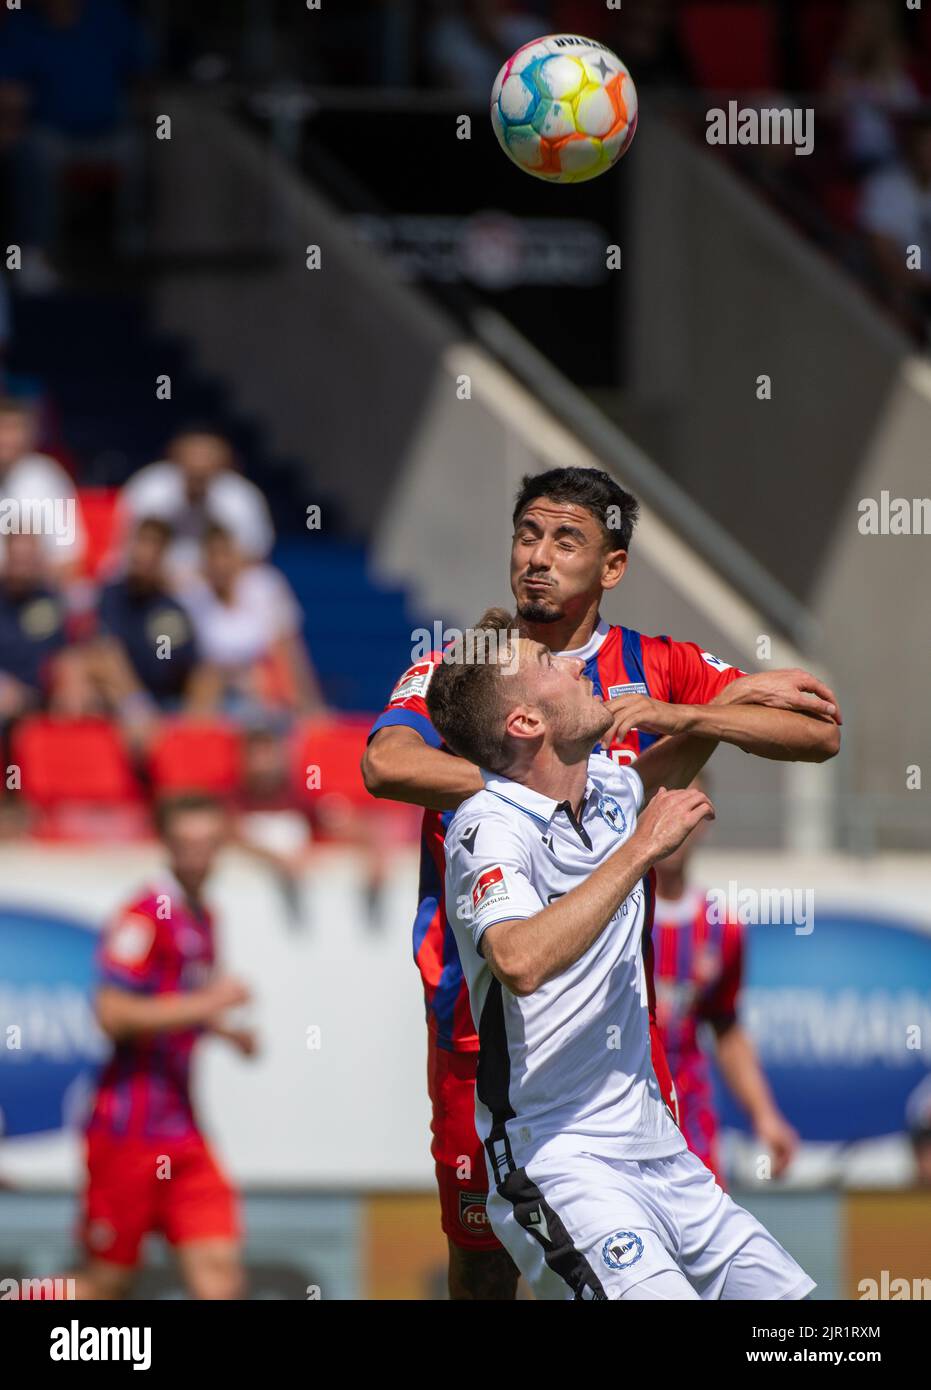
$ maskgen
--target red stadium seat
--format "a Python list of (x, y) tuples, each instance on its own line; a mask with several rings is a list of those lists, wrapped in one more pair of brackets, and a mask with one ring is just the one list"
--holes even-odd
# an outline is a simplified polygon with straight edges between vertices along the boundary
[(238, 785), (241, 761), (241, 737), (238, 730), (222, 723), (201, 721), (180, 721), (167, 727), (159, 736), (152, 750), (149, 766), (153, 787), (157, 794), (163, 794), (194, 790), (225, 796), (233, 793)]
[(65, 802), (99, 805), (135, 804), (141, 802), (141, 790), (118, 731), (103, 719), (60, 720), (36, 715), (18, 724), (13, 732), (11, 749), (13, 762), (22, 769), (22, 790), (26, 799), (45, 809)]
[[(360, 764), (365, 749), (368, 730), (373, 719), (348, 719), (313, 721), (303, 726), (298, 735), (295, 746), (295, 775), (298, 788), (310, 799), (332, 795), (344, 797), (354, 805), (370, 811), (376, 804), (366, 789), (362, 780)], [(319, 768), (319, 788), (307, 787), (308, 768)]]
[(116, 508), (119, 490), (115, 488), (84, 488), (79, 491), (79, 503), (87, 536), (87, 545), (83, 565), (83, 573), (87, 578), (96, 579), (112, 548), (116, 522)]
[(764, 1), (737, 3), (732, 0), (696, 0), (682, 7), (679, 18), (681, 38), (700, 86), (711, 91), (731, 92), (776, 90), (781, 84), (776, 15), (772, 6)]

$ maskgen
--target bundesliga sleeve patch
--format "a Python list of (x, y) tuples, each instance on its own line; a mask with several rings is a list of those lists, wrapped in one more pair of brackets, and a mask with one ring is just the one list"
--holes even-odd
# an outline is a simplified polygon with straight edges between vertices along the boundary
[(151, 948), (155, 933), (155, 926), (149, 918), (138, 914), (132, 914), (122, 919), (109, 933), (106, 947), (107, 955), (116, 963), (129, 966), (140, 964), (147, 956)]
[(433, 674), (435, 666), (433, 662), (426, 661), (413, 665), (403, 674), (390, 696), (389, 705), (416, 697), (424, 698)]
[(721, 671), (732, 669), (732, 666), (709, 652), (703, 650), (700, 654), (703, 661), (716, 670)]
[(475, 881), (472, 892), (472, 903), (473, 913), (477, 913), (491, 903), (499, 903), (509, 900), (509, 894), (503, 868), (496, 866), (482, 872)]

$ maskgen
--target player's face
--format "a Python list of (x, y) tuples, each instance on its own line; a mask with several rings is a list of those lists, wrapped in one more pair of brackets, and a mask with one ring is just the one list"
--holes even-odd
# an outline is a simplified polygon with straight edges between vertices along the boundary
[(539, 498), (531, 502), (519, 518), (513, 537), (511, 559), (511, 584), (519, 616), (529, 623), (552, 623), (584, 612), (600, 599), (603, 589), (617, 583), (626, 568), (626, 551), (606, 551), (603, 530), (599, 522), (588, 509), (577, 504)]
[(225, 817), (218, 811), (203, 809), (177, 812), (169, 822), (165, 837), (173, 871), (185, 887), (199, 889), (211, 872), (215, 859), (224, 842), (226, 835)]
[(593, 745), (611, 725), (612, 717), (603, 703), (595, 696), (593, 684), (584, 674), (584, 661), (567, 656), (557, 656), (541, 643), (522, 638), (519, 646), (518, 687), (522, 708), (539, 711), (554, 747), (566, 747), (589, 743)]

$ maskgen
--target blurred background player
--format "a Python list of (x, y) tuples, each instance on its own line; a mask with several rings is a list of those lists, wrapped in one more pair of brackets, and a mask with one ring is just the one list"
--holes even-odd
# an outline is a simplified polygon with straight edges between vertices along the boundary
[[(657, 737), (636, 727), (638, 715), (646, 723), (652, 700), (674, 703), (753, 703), (773, 706), (765, 740), (737, 745), (770, 758), (822, 761), (840, 746), (834, 695), (806, 672), (777, 672), (748, 676), (693, 644), (646, 636), (619, 625), (610, 626), (599, 616), (604, 594), (622, 582), (640, 505), (601, 469), (564, 468), (524, 478), (514, 505), (510, 579), (521, 632), (556, 652), (582, 659), (597, 696), (609, 703), (617, 718), (603, 745), (617, 761), (633, 762)], [(491, 1231), (485, 1212), (487, 1174), (474, 1120), (478, 1040), (452, 929), (447, 920), (444, 896), (444, 837), (453, 809), (483, 786), (480, 769), (448, 752), (429, 718), (425, 698), (439, 652), (404, 672), (385, 709), (373, 725), (362, 769), (367, 788), (374, 794), (424, 806), (418, 912), (413, 925), (414, 954), (424, 984), (428, 1027), (428, 1085), (432, 1107), (433, 1153), (449, 1255), (449, 1285), (452, 1298), (512, 1298), (516, 1289), (517, 1271)], [(653, 1028), (654, 1064), (665, 1095), (670, 1099), (671, 1084), (657, 1031)], [(652, 944), (649, 932), (644, 935), (645, 966), (653, 1011)], [(810, 711), (813, 720), (785, 712)]]
[(158, 811), (158, 827), (169, 857), (167, 872), (122, 911), (105, 931), (99, 952), (98, 1023), (114, 1044), (114, 1053), (102, 1076), (87, 1133), (88, 1178), (81, 1229), (87, 1260), (76, 1281), (78, 1299), (117, 1298), (128, 1293), (144, 1239), (151, 1231), (161, 1233), (176, 1250), (185, 1284), (195, 1299), (230, 1299), (243, 1294), (237, 1197), (200, 1130), (192, 1105), (189, 1074), (194, 1046), (204, 1031), (224, 1037), (245, 1055), (253, 1053), (256, 1041), (248, 1030), (224, 1026), (226, 1011), (249, 1000), (249, 989), (238, 980), (217, 974), (213, 921), (202, 894), (226, 835), (226, 813), (212, 798), (190, 795), (167, 802)]
[[(778, 1109), (761, 1068), (753, 1043), (737, 1019), (743, 964), (743, 929), (737, 921), (716, 922), (704, 892), (689, 882), (689, 862), (704, 832), (704, 823), (691, 832), (677, 849), (655, 865), (656, 889), (653, 931), (657, 1021), (675, 1089), (680, 1127), (689, 1146), (724, 1186), (718, 1148), (718, 1124), (709, 1059), (701, 1036), (707, 1028), (714, 1040), (714, 1053), (725, 1084), (748, 1115), (756, 1137), (770, 1153), (774, 1178), (785, 1172), (798, 1145), (798, 1137)], [(695, 780), (707, 792), (705, 776)]]

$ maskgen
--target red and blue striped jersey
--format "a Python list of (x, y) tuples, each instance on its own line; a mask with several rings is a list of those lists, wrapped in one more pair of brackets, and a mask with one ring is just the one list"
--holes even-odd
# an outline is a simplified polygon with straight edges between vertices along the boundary
[(717, 1133), (718, 1126), (709, 1061), (700, 1041), (701, 1024), (711, 1024), (720, 1029), (734, 1022), (742, 977), (743, 933), (738, 922), (718, 922), (714, 913), (708, 914), (705, 893), (691, 891), (675, 902), (658, 898), (655, 904), (653, 938), (654, 944), (657, 1023), (677, 1095), (680, 1127), (691, 1150), (718, 1175)]
[[(105, 929), (98, 951), (98, 983), (146, 995), (189, 992), (206, 986), (215, 966), (212, 915), (193, 909), (175, 878), (167, 876), (164, 883), (147, 891), (119, 913)], [(180, 1138), (198, 1132), (189, 1088), (192, 1051), (202, 1029), (194, 1028), (118, 1042), (100, 1078), (90, 1128), (117, 1137), (152, 1138)]]
[[(586, 646), (565, 654), (585, 660), (585, 671), (600, 698), (609, 699), (628, 693), (641, 693), (665, 702), (685, 704), (707, 704), (722, 688), (744, 674), (694, 644), (673, 641), (667, 637), (648, 637), (621, 626), (610, 626), (602, 620)], [(428, 1022), (437, 1046), (456, 1051), (478, 1051), (478, 1039), (452, 929), (446, 918), (444, 895), (445, 862), (444, 851), (445, 830), (454, 812), (427, 810), (422, 821), (419, 904), (413, 927), (413, 953), (423, 981)], [(404, 672), (370, 732), (369, 739), (381, 728), (399, 726), (413, 728), (430, 746), (441, 749), (445, 746), (429, 718), (425, 698), (434, 667), (442, 658), (436, 650)], [(634, 762), (639, 754), (656, 741), (657, 736), (632, 730), (625, 739), (608, 750), (618, 761)], [(651, 947), (648, 920), (644, 943), (648, 985), (652, 1000)]]

